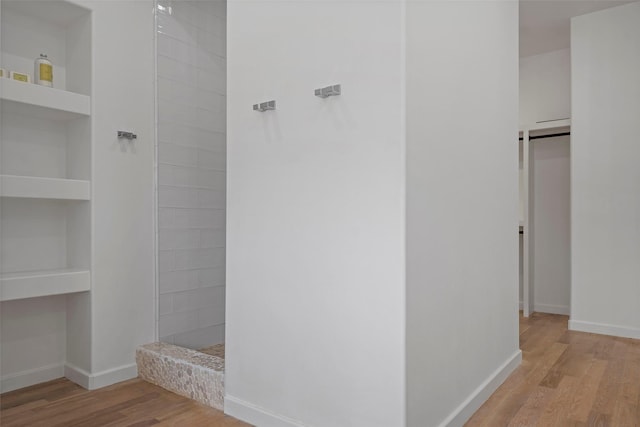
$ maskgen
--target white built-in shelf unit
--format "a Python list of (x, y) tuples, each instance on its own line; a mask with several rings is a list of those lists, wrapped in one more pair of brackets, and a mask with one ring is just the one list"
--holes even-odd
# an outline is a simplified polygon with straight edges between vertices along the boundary
[[(0, 79), (1, 121), (0, 192), (0, 230), (2, 234), (0, 268), (0, 302), (21, 299), (87, 292), (91, 289), (91, 137), (91, 11), (70, 2), (53, 0), (47, 1), (0, 0), (2, 36), (1, 43), (1, 66), (6, 70), (30, 73), (33, 79), (35, 59), (42, 53), (47, 54), (53, 65), (53, 88), (7, 79)], [(68, 305), (78, 304), (72, 300)]]

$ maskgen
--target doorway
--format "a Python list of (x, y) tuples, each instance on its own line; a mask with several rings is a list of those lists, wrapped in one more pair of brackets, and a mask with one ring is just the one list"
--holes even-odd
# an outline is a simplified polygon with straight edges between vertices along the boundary
[(520, 245), (520, 260), (521, 270), (520, 283), (522, 308), (524, 316), (536, 312), (569, 315), (570, 311), (571, 262), (570, 237), (570, 126), (569, 119), (541, 123), (522, 129), (520, 147), (520, 194), (521, 204)]

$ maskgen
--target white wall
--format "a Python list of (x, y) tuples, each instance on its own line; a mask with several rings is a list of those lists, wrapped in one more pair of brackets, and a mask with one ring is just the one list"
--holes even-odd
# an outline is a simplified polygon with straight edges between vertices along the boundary
[(563, 49), (547, 53), (520, 58), (520, 124), (530, 124), (543, 121), (571, 118), (571, 74), (570, 49)]
[[(404, 425), (404, 214), (403, 99), (402, 18), (400, 2), (284, 2), (264, 0), (228, 3), (228, 163), (226, 392), (225, 411), (260, 426), (288, 425), (389, 427)], [(314, 95), (314, 88), (342, 83), (342, 96), (322, 100)], [(278, 110), (264, 113), (252, 112), (252, 104), (275, 99)]]
[(182, 1), (160, 0), (157, 18), (158, 127), (159, 239), (159, 336), (162, 341), (192, 348), (201, 348), (224, 341), (225, 301), (225, 276), (224, 265), (225, 245), (226, 113), (226, 51), (226, 9), (224, 1)]
[[(155, 329), (154, 308), (154, 117), (153, 2), (149, 0), (127, 1), (92, 1), (83, 3), (93, 10), (94, 69), (93, 118), (94, 122), (93, 181), (93, 238), (94, 254), (91, 298), (92, 302), (92, 360), (91, 369), (93, 388), (136, 375), (135, 364), (135, 346), (153, 341)], [(118, 142), (116, 130), (127, 130), (138, 134), (138, 139), (134, 143)]]
[(640, 39), (640, 2), (626, 5), (572, 19), (572, 140), (571, 171), (572, 213), (572, 292), (570, 328), (640, 338), (640, 220), (640, 146), (637, 141), (640, 130), (640, 86), (637, 79), (640, 74), (640, 51), (637, 46)]
[(569, 315), (570, 302), (571, 272), (570, 209), (570, 136), (564, 136), (555, 138), (532, 140), (532, 166), (533, 194), (533, 228), (534, 250), (533, 261), (534, 311)]
[(516, 142), (518, 119), (518, 2), (462, 2), (407, 2), (407, 363), (407, 426), (461, 426), (521, 360), (518, 345), (518, 291), (516, 286), (518, 274), (518, 146)]

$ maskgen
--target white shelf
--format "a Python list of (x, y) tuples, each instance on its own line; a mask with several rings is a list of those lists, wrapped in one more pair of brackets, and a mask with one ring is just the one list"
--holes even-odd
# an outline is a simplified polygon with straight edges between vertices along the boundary
[(91, 111), (90, 98), (89, 96), (28, 83), (2, 78), (0, 82), (0, 96), (4, 110), (27, 114), (54, 120), (67, 120), (90, 115)]
[(571, 119), (561, 119), (559, 120), (555, 120), (525, 125), (520, 126), (520, 133), (525, 129), (531, 131), (542, 131), (571, 127)]
[(76, 180), (24, 176), (6, 175), (0, 175), (0, 196), (5, 197), (28, 198), (75, 200), (90, 200), (90, 181)]
[(70, 293), (81, 292), (90, 290), (90, 271), (86, 270), (66, 269), (61, 270), (55, 270), (15, 273), (11, 273), (0, 275), (0, 301), (6, 301), (37, 297), (66, 294)]

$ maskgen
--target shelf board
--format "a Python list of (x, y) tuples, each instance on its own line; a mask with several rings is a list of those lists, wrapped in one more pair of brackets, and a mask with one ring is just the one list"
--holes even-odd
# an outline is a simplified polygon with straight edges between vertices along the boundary
[(27, 198), (51, 199), (72, 200), (90, 200), (90, 181), (25, 176), (5, 175), (0, 175), (0, 196), (4, 197)]
[(0, 301), (6, 301), (46, 296), (58, 295), (88, 291), (90, 290), (90, 270), (68, 269), (59, 270), (39, 271), (15, 273), (9, 273), (0, 275)]
[(33, 84), (2, 78), (0, 82), (0, 97), (2, 101), (2, 107), (4, 111), (32, 115), (53, 120), (68, 120), (76, 118), (89, 116), (91, 111), (91, 105), (89, 96)]
[(549, 131), (557, 129), (566, 128), (570, 128), (571, 124), (571, 119), (561, 119), (559, 120), (555, 120), (525, 125), (520, 125), (520, 133), (524, 130), (535, 131)]

